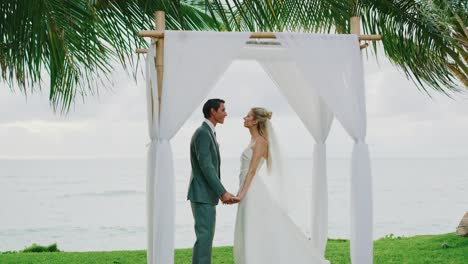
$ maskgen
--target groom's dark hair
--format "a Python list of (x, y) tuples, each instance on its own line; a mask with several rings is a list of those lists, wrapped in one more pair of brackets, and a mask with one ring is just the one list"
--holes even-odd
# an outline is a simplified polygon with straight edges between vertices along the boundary
[(210, 99), (204, 104), (203, 109), (203, 113), (205, 118), (209, 118), (210, 117), (210, 113), (212, 108), (217, 112), (221, 104), (226, 102), (224, 100), (215, 98), (216, 99)]

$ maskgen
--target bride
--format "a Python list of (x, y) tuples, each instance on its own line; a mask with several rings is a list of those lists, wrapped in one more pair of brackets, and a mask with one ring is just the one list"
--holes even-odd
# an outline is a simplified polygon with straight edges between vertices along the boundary
[[(251, 142), (243, 152), (241, 156), (241, 165), (239, 178), (240, 182), (240, 188), (237, 195), (241, 200), (238, 206), (234, 239), (234, 259), (236, 264), (316, 264), (329, 263), (311, 244), (303, 232), (295, 224), (286, 212), (286, 208), (282, 204), (282, 199), (275, 198), (282, 195), (276, 195), (275, 182), (277, 178), (289, 177), (281, 171), (281, 162), (275, 135), (270, 122), (273, 113), (263, 108), (254, 107), (250, 110), (244, 120), (244, 126), (249, 129), (251, 136)], [(257, 173), (266, 161), (268, 174), (264, 177)], [(276, 183), (276, 187), (280, 187), (280, 183)]]

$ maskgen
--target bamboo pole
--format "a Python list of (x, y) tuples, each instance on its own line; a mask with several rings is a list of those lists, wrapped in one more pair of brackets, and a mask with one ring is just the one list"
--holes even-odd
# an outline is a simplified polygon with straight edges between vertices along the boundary
[[(141, 37), (149, 37), (157, 39), (163, 39), (164, 37), (164, 31), (162, 30), (155, 30), (157, 31), (149, 30), (141, 30), (143, 31), (139, 31), (138, 35)], [(252, 39), (276, 39), (276, 37), (275, 33), (271, 32), (255, 32), (249, 37)], [(381, 35), (361, 35), (357, 34), (359, 35), (359, 40), (381, 40)], [(359, 21), (356, 22), (359, 23)], [(351, 33), (354, 34), (356, 33)]]
[(254, 32), (256, 33), (252, 33), (250, 37), (252, 39), (276, 39), (276, 35), (274, 33), (270, 32)]
[[(164, 33), (163, 31), (155, 30), (142, 30), (138, 32), (138, 35), (141, 37), (161, 38), (164, 38)], [(162, 11), (156, 11), (155, 16), (157, 12), (164, 12)]]
[[(158, 90), (158, 103), (159, 109), (158, 114), (159, 112), (158, 120), (160, 116), (161, 107), (161, 103), (163, 78), (164, 62), (164, 38), (159, 38), (156, 43), (156, 55), (155, 62), (156, 66), (157, 76), (158, 84), (157, 82)], [(163, 33), (165, 29), (165, 11), (155, 11), (155, 25), (156, 31)]]
[(136, 51), (136, 53), (147, 53), (147, 49), (145, 49), (137, 48)]
[(380, 40), (382, 39), (381, 35), (359, 35), (359, 40), (364, 40), (375, 41)]
[[(156, 11), (155, 15), (156, 25), (156, 30), (145, 30), (139, 31), (138, 35), (141, 37), (150, 37), (155, 40), (157, 40), (156, 45), (156, 64), (158, 80), (158, 101), (160, 106), (161, 101), (162, 87), (163, 72), (164, 56), (164, 41), (165, 19), (165, 13), (162, 11)], [(350, 20), (351, 28), (351, 34), (355, 34), (358, 35), (359, 41), (367, 40), (370, 41), (377, 41), (382, 39), (381, 35), (360, 35), (360, 17), (356, 16), (352, 16)], [(250, 39), (276, 39), (275, 33), (271, 32), (255, 32), (250, 35)], [(147, 49), (136, 49), (136, 53), (147, 53)], [(369, 44), (365, 43), (359, 46), (362, 49), (367, 48)]]
[[(351, 34), (355, 34), (360, 36), (360, 17), (356, 16), (352, 16), (350, 20), (351, 30)], [(368, 37), (370, 37), (367, 35), (362, 35)], [(361, 38), (360, 39), (361, 41)]]
[[(139, 48), (134, 52), (141, 54), (145, 54), (147, 53), (147, 49), (143, 49)], [(364, 43), (360, 45), (360, 49), (364, 49), (368, 47), (369, 47), (369, 43)]]
[[(364, 40), (379, 40), (381, 39), (380, 35), (360, 35), (360, 17), (358, 16), (352, 16), (350, 19), (351, 30), (351, 34), (355, 34), (359, 36), (359, 41)], [(360, 50), (364, 49), (368, 47), (368, 43), (365, 43), (360, 45)]]

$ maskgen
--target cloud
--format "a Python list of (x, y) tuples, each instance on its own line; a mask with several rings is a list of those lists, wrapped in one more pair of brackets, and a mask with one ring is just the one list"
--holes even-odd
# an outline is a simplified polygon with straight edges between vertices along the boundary
[[(136, 84), (133, 79), (116, 66), (117, 70), (109, 77), (115, 85), (112, 90), (101, 90), (99, 97), (89, 97), (85, 103), (79, 102), (67, 117), (53, 114), (48, 102), (47, 94), (43, 92), (28, 96), (27, 101), (21, 93), (12, 92), (2, 85), (0, 91), (0, 150), (0, 158), (52, 157), (144, 157), (146, 153), (146, 144), (149, 140), (146, 117), (146, 94), (143, 76), (139, 75)], [(466, 93), (456, 95), (456, 100), (434, 93), (432, 99), (420, 91), (385, 59), (381, 59), (379, 66), (372, 57), (365, 61), (366, 90), (368, 119), (368, 140), (372, 157), (468, 157), (468, 139), (466, 135), (468, 131), (468, 97)], [(225, 99), (228, 113), (226, 124), (218, 128), (223, 155), (227, 157), (237, 157), (249, 140), (249, 133), (242, 125), (242, 118), (252, 106), (265, 106), (274, 112), (273, 122), (277, 125), (280, 139), (287, 144), (287, 153), (291, 156), (312, 156), (313, 140), (286, 100), (257, 63), (250, 61), (235, 61), (206, 98), (219, 97)], [(188, 155), (188, 146), (191, 134), (202, 121), (201, 103), (175, 137), (172, 143), (175, 157), (184, 157)], [(335, 119), (328, 141), (328, 154), (332, 157), (346, 157), (350, 154), (353, 142)]]

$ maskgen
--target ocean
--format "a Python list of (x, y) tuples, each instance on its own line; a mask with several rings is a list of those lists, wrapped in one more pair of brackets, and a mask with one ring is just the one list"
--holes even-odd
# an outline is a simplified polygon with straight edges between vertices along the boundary
[[(0, 160), (0, 251), (19, 250), (34, 243), (43, 244), (57, 243), (60, 250), (71, 251), (100, 251), (129, 249), (142, 249), (146, 247), (145, 198), (146, 158), (141, 159), (97, 160), (88, 159), (64, 160)], [(405, 236), (454, 232), (462, 216), (468, 209), (468, 161), (463, 159), (372, 159), (372, 167), (374, 192), (374, 235), (376, 239), (386, 235)], [(330, 159), (328, 163), (329, 209), (329, 238), (349, 238), (349, 215), (350, 159)], [(191, 248), (195, 239), (191, 211), (186, 195), (190, 174), (190, 165), (188, 159), (175, 159), (176, 191), (176, 248)], [(232, 245), (236, 207), (219, 205), (217, 211), (217, 222), (214, 246)], [(287, 176), (298, 183), (298, 193), (306, 194), (310, 187), (311, 159), (303, 158), (288, 161), (293, 169)], [(237, 192), (239, 159), (224, 159), (222, 165), (222, 182), (229, 191)], [(302, 223), (307, 223), (308, 219), (304, 218)]]

